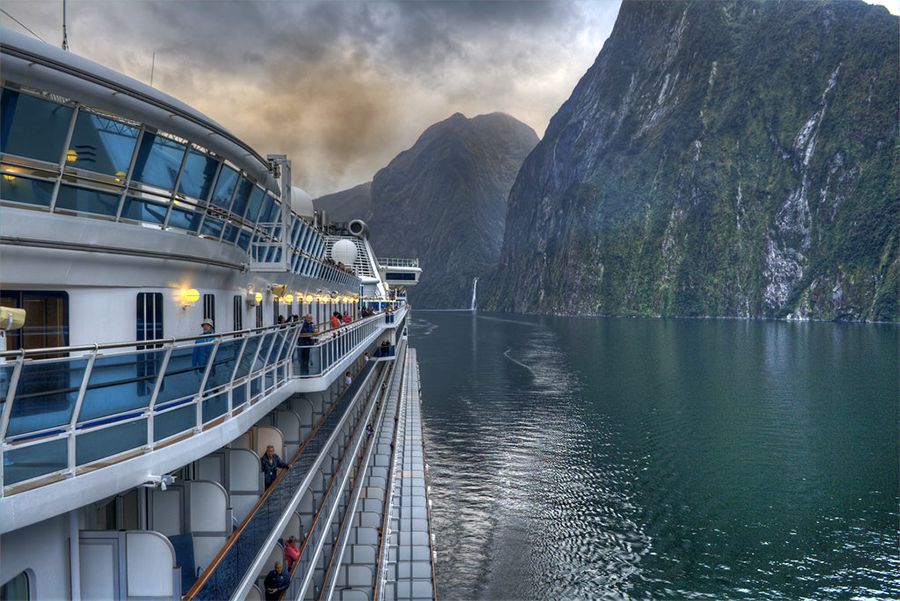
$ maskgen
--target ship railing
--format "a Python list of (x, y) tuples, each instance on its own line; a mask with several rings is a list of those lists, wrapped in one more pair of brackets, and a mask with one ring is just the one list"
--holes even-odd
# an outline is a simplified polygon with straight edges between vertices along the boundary
[(300, 334), (301, 322), (202, 336), (5, 352), (0, 357), (0, 496), (35, 488), (110, 465), (190, 437), (219, 425), (293, 381), (327, 375), (347, 356), (359, 350), (372, 334), (388, 326), (384, 316), (379, 314), (318, 335), (313, 343), (299, 348), (298, 341), (310, 338)]
[(419, 259), (417, 258), (412, 259), (408, 258), (376, 258), (377, 262), (380, 267), (396, 267), (419, 268)]
[[(233, 598), (240, 588), (249, 589), (261, 567), (261, 561), (265, 561), (315, 475), (337, 444), (344, 439), (344, 432), (362, 427), (364, 416), (354, 409), (363, 399), (368, 399), (384, 379), (385, 371), (373, 363), (367, 363), (361, 370), (352, 384), (342, 395), (323, 422), (306, 443), (297, 450), (289, 462), (289, 469), (281, 471), (278, 476), (184, 597), (188, 601), (209, 599), (213, 600)], [(379, 375), (372, 378), (373, 371)]]

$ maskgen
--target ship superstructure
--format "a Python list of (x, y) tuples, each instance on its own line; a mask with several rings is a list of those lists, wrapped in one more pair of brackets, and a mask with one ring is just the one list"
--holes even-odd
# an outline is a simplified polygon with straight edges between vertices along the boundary
[[(293, 536), (298, 555), (276, 597), (288, 599), (433, 599), (433, 556), (420, 437), (411, 437), (418, 420), (418, 367), (405, 335), (409, 311), (404, 292), (422, 273), (415, 260), (378, 260), (367, 239), (365, 223), (327, 224), (291, 181), (291, 160), (283, 155), (263, 156), (206, 116), (157, 90), (83, 58), (4, 29), (0, 31), (2, 93), (0, 127), (0, 304), (4, 309), (0, 381), (0, 599), (248, 599), (265, 597), (265, 579)], [(266, 483), (260, 461), (270, 446), (288, 467)], [(404, 456), (415, 462), (415, 482), (404, 481)], [(416, 574), (405, 574), (405, 552), (416, 555)], [(404, 530), (405, 513), (417, 516)]]

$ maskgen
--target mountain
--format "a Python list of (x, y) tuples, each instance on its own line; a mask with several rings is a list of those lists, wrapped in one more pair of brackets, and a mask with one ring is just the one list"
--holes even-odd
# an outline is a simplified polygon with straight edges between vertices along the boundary
[(316, 209), (325, 211), (327, 218), (331, 221), (346, 222), (356, 219), (363, 219), (368, 215), (371, 208), (371, 182), (366, 182), (349, 189), (320, 197), (314, 200), (314, 205)]
[[(410, 301), (416, 306), (427, 308), (469, 308), (473, 278), (488, 276), (496, 267), (504, 234), (508, 195), (522, 162), (539, 140), (531, 128), (506, 114), (495, 113), (468, 118), (457, 113), (425, 130), (411, 148), (401, 153), (375, 175), (370, 185), (366, 220), (370, 227), (370, 240), (376, 252), (383, 257), (418, 257), (423, 271), (420, 283), (409, 290)], [(345, 215), (345, 207), (362, 207), (366, 205), (362, 185), (352, 189), (317, 199), (315, 205), (332, 215)]]
[(624, 1), (612, 33), (595, 61), (552, 120), (543, 139), (525, 161), (511, 191), (500, 266), (491, 283), (490, 307), (511, 311), (580, 314), (776, 317), (898, 321), (900, 289), (900, 186), (898, 182), (898, 19), (882, 8), (860, 2), (710, 1)]

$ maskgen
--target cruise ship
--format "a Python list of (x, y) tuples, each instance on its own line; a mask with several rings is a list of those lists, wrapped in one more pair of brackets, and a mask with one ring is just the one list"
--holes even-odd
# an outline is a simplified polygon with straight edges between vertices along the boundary
[(199, 111), (151, 87), (77, 55), (3, 28), (0, 32), (2, 99), (0, 164), (0, 600), (435, 599), (434, 557), (422, 436), (418, 365), (407, 335), (410, 309), (405, 293), (422, 275), (416, 258), (379, 258), (369, 243), (365, 222), (331, 223), (292, 182), (291, 171), (303, 157), (264, 156)]

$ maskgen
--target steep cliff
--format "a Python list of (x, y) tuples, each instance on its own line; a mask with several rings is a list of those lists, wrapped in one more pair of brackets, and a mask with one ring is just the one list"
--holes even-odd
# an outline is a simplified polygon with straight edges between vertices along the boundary
[[(496, 268), (505, 227), (506, 204), (510, 189), (522, 162), (538, 141), (535, 131), (509, 115), (495, 113), (468, 118), (458, 113), (426, 129), (411, 148), (401, 153), (375, 175), (371, 184), (367, 220), (373, 247), (381, 257), (419, 257), (423, 272), (420, 284), (408, 291), (415, 306), (430, 308), (467, 308), (470, 299), (473, 277), (485, 277)], [(341, 211), (348, 206), (364, 206), (365, 202), (358, 200), (359, 187), (318, 199), (315, 205), (335, 214), (335, 206)]]
[(314, 205), (317, 210), (325, 211), (328, 221), (341, 221), (346, 222), (355, 219), (363, 219), (368, 216), (371, 209), (371, 182), (367, 182), (348, 189), (314, 199)]
[(816, 318), (898, 320), (900, 189), (898, 182), (898, 20), (882, 8), (858, 2), (624, 1), (614, 30), (596, 60), (548, 126), (546, 135), (526, 160), (511, 191), (501, 264), (492, 282), (489, 304), (503, 310), (552, 313), (750, 316), (795, 316)]

